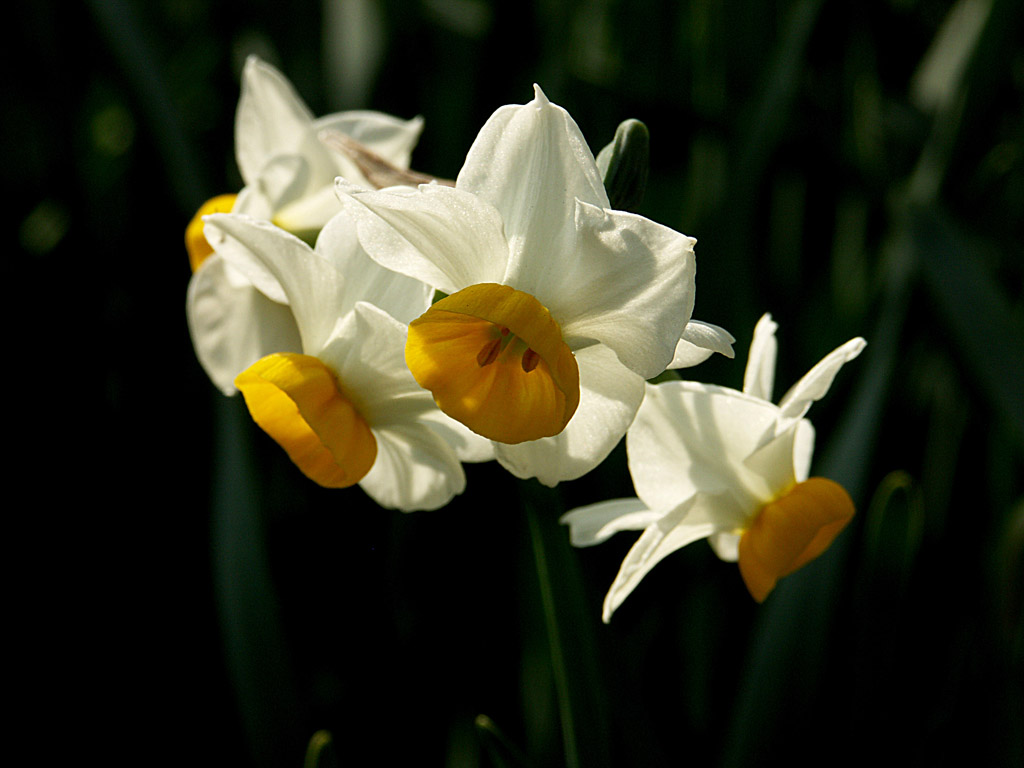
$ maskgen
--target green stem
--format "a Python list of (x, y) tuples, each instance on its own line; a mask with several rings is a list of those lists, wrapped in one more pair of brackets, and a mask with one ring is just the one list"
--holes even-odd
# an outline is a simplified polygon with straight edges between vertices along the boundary
[(561, 721), (566, 768), (579, 768), (579, 762), (571, 700), (569, 690), (569, 682), (555, 607), (550, 575), (539, 522), (535, 505), (527, 501), (525, 506), (542, 602), (549, 643), (553, 674)]

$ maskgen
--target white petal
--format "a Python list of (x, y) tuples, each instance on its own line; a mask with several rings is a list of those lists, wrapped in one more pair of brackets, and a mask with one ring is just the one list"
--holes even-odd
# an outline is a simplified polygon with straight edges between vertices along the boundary
[(574, 211), (576, 198), (603, 208), (610, 207), (593, 155), (576, 124), (564, 109), (549, 102), (539, 87), (535, 86), (535, 98), (526, 105), (511, 105), (500, 108), (488, 119), (471, 147), (456, 183), (458, 188), (478, 195), (499, 209), (509, 244), (512, 263), (558, 258), (570, 252), (574, 241)]
[(638, 496), (651, 508), (670, 508), (700, 491), (715, 493), (729, 491), (739, 499), (749, 495), (747, 470), (743, 465), (744, 460), (773, 435), (778, 413), (777, 407), (733, 390), (694, 382), (675, 381), (646, 386), (646, 394), (627, 436), (627, 447), (629, 467)]
[(777, 341), (775, 335), (777, 325), (772, 319), (770, 314), (766, 313), (760, 319), (754, 329), (744, 376), (743, 392), (751, 396), (771, 402), (774, 382), (777, 350)]
[(304, 158), (294, 154), (280, 154), (270, 157), (250, 179), (237, 198), (231, 212), (248, 215), (259, 219), (272, 220), (279, 209), (302, 196), (307, 191), (309, 174), (308, 163)]
[(552, 313), (562, 326), (563, 332), (571, 347), (574, 339), (594, 339), (612, 348), (623, 364), (647, 379), (659, 374), (670, 364), (693, 309), (695, 266), (693, 247), (695, 240), (635, 214), (603, 210), (581, 202), (576, 206), (575, 222), (580, 234), (572, 254), (558, 254), (557, 269), (543, 272), (543, 279), (528, 288)]
[(330, 183), (315, 190), (305, 190), (299, 197), (285, 200), (275, 211), (272, 219), (274, 223), (309, 242), (313, 240), (317, 234), (330, 219), (341, 211), (341, 206), (335, 194), (334, 195), (333, 178)]
[(659, 562), (673, 552), (695, 541), (710, 535), (717, 529), (709, 520), (706, 508), (714, 506), (716, 499), (702, 495), (688, 499), (645, 530), (626, 556), (615, 579), (604, 600), (603, 621), (608, 624), (613, 613), (636, 587), (647, 573)]
[(265, 355), (279, 351), (301, 351), (301, 339), (290, 308), (272, 301), (245, 281), (230, 278), (231, 267), (215, 253), (208, 258), (192, 277), (187, 292), (186, 314), (193, 343), (199, 361), (214, 384), (226, 395), (235, 395), (234, 377)]
[(794, 443), (797, 431), (794, 423), (793, 428), (783, 431), (757, 449), (744, 460), (743, 464), (750, 472), (744, 476), (746, 488), (761, 502), (749, 511), (752, 515), (763, 505), (770, 502), (797, 482), (794, 460)]
[(417, 189), (395, 188), (379, 191), (361, 190), (339, 179), (336, 190), (344, 208), (358, 223), (359, 238), (367, 252), (383, 266), (422, 281), (447, 293), (453, 293), (472, 284), (503, 281), (507, 256), (507, 248), (498, 211), (482, 200), (457, 189), (434, 184), (421, 186)]
[(235, 132), (236, 159), (242, 176), (247, 185), (255, 179), (265, 164), (272, 156), (285, 153), (296, 153), (310, 143), (313, 115), (287, 79), (275, 68), (251, 55), (247, 60), (243, 71), (240, 97), (236, 113)]
[(578, 547), (590, 546), (603, 542), (616, 533), (625, 530), (641, 530), (654, 523), (662, 516), (665, 512), (651, 510), (636, 497), (611, 500), (574, 509), (561, 517), (560, 522), (570, 527), (570, 540), (572, 545)]
[[(314, 129), (318, 134), (322, 131), (337, 131), (354, 139), (388, 162), (400, 168), (408, 169), (412, 151), (418, 140), (423, 128), (423, 117), (417, 117), (410, 120), (403, 120), (380, 112), (360, 110), (339, 113), (317, 119), (314, 123)], [(357, 179), (347, 177), (353, 181)]]
[(343, 277), (344, 295), (338, 299), (335, 315), (340, 315), (348, 311), (359, 301), (366, 301), (384, 310), (403, 323), (407, 323), (423, 314), (430, 306), (435, 291), (427, 284), (385, 268), (370, 258), (360, 244), (355, 222), (343, 213), (329, 220), (317, 238), (316, 249)]
[(795, 479), (798, 483), (808, 479), (812, 459), (815, 441), (815, 431), (811, 421), (802, 418), (796, 425), (795, 429), (796, 433), (794, 438), (793, 459)]
[[(266, 239), (264, 231), (249, 232), (257, 220), (242, 214), (232, 213), (230, 214), (215, 214), (204, 217), (204, 235), (217, 254), (230, 264), (236, 275), (241, 275), (245, 282), (253, 285), (268, 298), (280, 304), (288, 304), (288, 298), (275, 274), (256, 253)], [(250, 239), (258, 240), (257, 248), (253, 249)], [(243, 236), (239, 237), (230, 229), (238, 229)], [(219, 216), (233, 217), (225, 220), (217, 220)], [(268, 228), (273, 226), (268, 222), (264, 222)], [(281, 234), (288, 234), (275, 228)]]
[(381, 506), (408, 511), (436, 509), (445, 505), (465, 488), (465, 477), (461, 464), (448, 444), (424, 423), (411, 422), (402, 424), (393, 424), (385, 428), (371, 428), (377, 441), (377, 457), (371, 470), (358, 484)]
[[(231, 213), (211, 215), (204, 220), (207, 238), (219, 254), (256, 283), (262, 283), (262, 275), (265, 271), (276, 281), (290, 305), (303, 340), (303, 351), (314, 355), (326, 341), (338, 317), (334, 308), (343, 292), (343, 277), (324, 259), (316, 255), (306, 243), (270, 223)], [(260, 269), (252, 269), (254, 263)]]
[(457, 421), (449, 417), (438, 409), (424, 413), (421, 418), (452, 447), (461, 462), (476, 463), (493, 460), (495, 456), (495, 447), (492, 441), (473, 432), (469, 428)]
[(779, 404), (782, 414), (782, 420), (799, 419), (806, 413), (812, 403), (822, 398), (827, 392), (841, 367), (858, 356), (866, 345), (866, 341), (859, 337), (851, 340), (829, 353), (794, 385), (783, 397)]
[(741, 536), (742, 535), (725, 531), (712, 534), (709, 538), (709, 543), (712, 549), (719, 558), (726, 562), (734, 562), (738, 561), (738, 547)]
[(723, 329), (715, 325), (691, 319), (687, 324), (676, 347), (673, 359), (667, 368), (676, 369), (693, 366), (702, 362), (716, 352), (730, 358), (735, 357), (732, 345), (735, 340), (733, 336)]
[(495, 443), (496, 459), (514, 475), (521, 478), (536, 477), (543, 485), (554, 486), (561, 482), (581, 477), (603, 461), (623, 436), (633, 419), (643, 397), (643, 379), (622, 366), (610, 350), (600, 344), (575, 352), (580, 375), (581, 398), (577, 411), (563, 431), (555, 436), (513, 445)]
[(437, 410), (430, 393), (419, 386), (405, 364), (404, 352), (407, 327), (379, 308), (360, 301), (355, 308), (338, 322), (328, 344), (316, 355), (337, 374), (341, 386), (371, 427), (387, 427), (419, 420), (424, 414)]

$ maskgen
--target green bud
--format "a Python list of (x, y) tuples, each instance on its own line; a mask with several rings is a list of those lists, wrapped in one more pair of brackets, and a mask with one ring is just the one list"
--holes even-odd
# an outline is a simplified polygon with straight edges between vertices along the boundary
[(648, 177), (649, 159), (649, 132), (643, 123), (634, 119), (628, 119), (619, 124), (613, 140), (600, 151), (596, 159), (612, 208), (630, 211), (635, 209), (642, 201)]

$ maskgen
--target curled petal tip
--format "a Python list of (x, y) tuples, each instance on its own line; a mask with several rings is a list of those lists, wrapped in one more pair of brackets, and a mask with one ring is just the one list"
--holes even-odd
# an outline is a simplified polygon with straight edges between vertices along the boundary
[(537, 103), (537, 107), (548, 106), (550, 103), (546, 96), (538, 84), (534, 83), (534, 99)]

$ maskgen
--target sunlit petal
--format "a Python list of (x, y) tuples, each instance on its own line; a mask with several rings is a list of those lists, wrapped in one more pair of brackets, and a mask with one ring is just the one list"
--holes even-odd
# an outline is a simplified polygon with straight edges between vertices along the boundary
[(275, 68), (253, 55), (246, 60), (242, 75), (241, 92), (236, 113), (235, 134), (236, 159), (244, 181), (248, 184), (257, 177), (267, 160), (286, 151), (296, 151), (309, 141), (309, 127), (313, 120), (313, 115), (288, 80)]
[(667, 368), (674, 369), (694, 366), (702, 362), (716, 352), (728, 358), (734, 358), (733, 344), (735, 340), (733, 336), (719, 326), (691, 319), (687, 324), (676, 346), (673, 358)]
[(766, 313), (760, 319), (756, 325), (753, 334), (744, 375), (743, 392), (751, 396), (770, 402), (772, 398), (777, 354), (777, 341), (775, 335), (777, 324), (772, 320), (771, 315)]
[(670, 364), (679, 340), (693, 311), (695, 264), (693, 249), (695, 240), (642, 217), (620, 211), (606, 211), (580, 202), (575, 210), (578, 239), (571, 254), (556, 254), (527, 290), (537, 296), (561, 320), (567, 341), (574, 346), (574, 339), (594, 339), (612, 348), (626, 366), (645, 378), (654, 378)]
[(688, 544), (710, 535), (715, 529), (715, 525), (706, 516), (704, 506), (710, 501), (701, 494), (689, 498), (647, 527), (627, 554), (605, 598), (603, 608), (603, 622), (608, 623), (613, 613), (631, 593), (652, 568), (669, 555)]
[(668, 508), (698, 491), (717, 493), (728, 490), (742, 496), (750, 491), (736, 468), (772, 434), (778, 411), (775, 406), (725, 388), (680, 381), (647, 386), (645, 397), (627, 437), (629, 467), (638, 496), (651, 508)]
[(443, 439), (424, 423), (405, 423), (374, 430), (378, 446), (377, 459), (369, 473), (360, 481), (360, 485), (380, 506), (408, 511), (436, 509), (443, 506), (465, 489), (465, 476), (460, 463), (454, 452)]
[[(528, 263), (534, 264), (539, 253), (555, 254), (555, 259), (570, 255), (575, 239), (574, 227), (575, 203), (577, 199), (605, 209), (610, 207), (593, 155), (576, 124), (564, 109), (549, 102), (539, 87), (535, 86), (535, 98), (527, 104), (505, 106), (496, 111), (481, 129), (456, 180), (458, 188), (473, 193), (496, 207), (504, 224), (515, 274)], [(532, 292), (525, 282), (522, 289)]]
[(812, 403), (822, 398), (828, 391), (835, 377), (843, 365), (857, 357), (867, 344), (863, 338), (854, 338), (831, 352), (817, 364), (806, 374), (784, 395), (779, 404), (784, 420), (793, 420), (801, 418), (807, 411)]
[(636, 497), (605, 501), (574, 509), (560, 518), (560, 522), (570, 527), (570, 541), (573, 546), (581, 547), (590, 546), (603, 542), (616, 533), (627, 530), (642, 530), (658, 520), (665, 513), (650, 509)]
[(216, 255), (205, 261), (201, 269), (193, 275), (188, 287), (186, 303), (186, 317), (197, 358), (213, 383), (227, 396), (237, 393), (234, 380), (239, 373), (266, 355), (276, 351), (302, 351), (301, 338), (291, 309), (268, 298), (241, 277), (234, 278), (227, 274), (233, 270), (223, 259)]
[(360, 240), (371, 256), (385, 267), (416, 278), (446, 293), (452, 293), (476, 283), (502, 282), (506, 268), (508, 249), (498, 212), (483, 200), (462, 191), (438, 185), (425, 185), (417, 189), (391, 189), (375, 192), (360, 190), (339, 179), (337, 193), (345, 209), (357, 222)]

